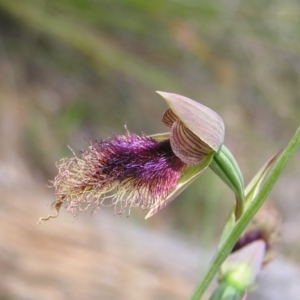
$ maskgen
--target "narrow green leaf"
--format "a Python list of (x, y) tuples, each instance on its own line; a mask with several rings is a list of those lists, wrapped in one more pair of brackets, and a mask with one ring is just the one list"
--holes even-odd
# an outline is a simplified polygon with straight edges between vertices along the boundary
[(246, 206), (248, 207), (249, 206), (251, 202), (257, 194), (266, 175), (273, 165), (281, 151), (280, 151), (265, 162), (265, 163), (253, 178), (250, 182), (245, 189)]

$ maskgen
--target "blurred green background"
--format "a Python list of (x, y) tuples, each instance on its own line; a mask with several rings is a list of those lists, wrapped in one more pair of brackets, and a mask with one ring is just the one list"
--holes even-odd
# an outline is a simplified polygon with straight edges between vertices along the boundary
[[(246, 183), (250, 180), (266, 159), (284, 147), (300, 123), (300, 2), (291, 0), (251, 0), (245, 1), (183, 0), (149, 1), (127, 0), (110, 1), (106, 0), (63, 0), (57, 1), (35, 0), (0, 0), (0, 83), (1, 151), (2, 161), (9, 162), (17, 168), (19, 163), (28, 168), (35, 181), (42, 187), (56, 175), (55, 162), (66, 156), (72, 156), (66, 145), (70, 145), (76, 151), (86, 149), (91, 139), (104, 139), (113, 134), (124, 134), (124, 124), (133, 132), (150, 134), (167, 131), (160, 118), (167, 105), (155, 92), (156, 90), (179, 93), (196, 100), (214, 109), (223, 117), (226, 127), (225, 143), (235, 156), (244, 174)], [(226, 186), (208, 170), (204, 175), (163, 211), (146, 223), (142, 220), (146, 213), (134, 209), (130, 217), (145, 226), (177, 231), (191, 239), (209, 244), (216, 241), (233, 202), (233, 196)], [(300, 224), (299, 183), (299, 150), (271, 196), (284, 218), (282, 243), (284, 254), (299, 260), (300, 236), (297, 230)], [(49, 202), (44, 201), (46, 213)], [(100, 211), (94, 218), (102, 218)]]

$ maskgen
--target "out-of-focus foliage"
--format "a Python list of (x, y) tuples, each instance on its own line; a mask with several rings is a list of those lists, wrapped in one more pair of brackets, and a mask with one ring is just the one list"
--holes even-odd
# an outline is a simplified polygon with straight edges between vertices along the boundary
[[(2, 93), (0, 104), (3, 108), (13, 104), (19, 115), (18, 121), (11, 130), (18, 128), (18, 151), (34, 169), (51, 178), (55, 173), (54, 162), (64, 155), (68, 155), (66, 145), (70, 144), (75, 150), (85, 148), (90, 138), (104, 138), (113, 133), (123, 133), (125, 123), (131, 131), (150, 133), (161, 132), (166, 130), (159, 121), (166, 106), (153, 91), (160, 90), (179, 93), (198, 100), (218, 111), (224, 119), (226, 126), (226, 144), (237, 157), (248, 181), (263, 162), (288, 140), (300, 120), (300, 24), (299, 19), (300, 3), (296, 1), (262, 0), (237, 1), (185, 0), (148, 1), (128, 0), (63, 0), (57, 1), (35, 0), (0, 0), (0, 86)], [(173, 207), (178, 207), (175, 212), (162, 212), (166, 215), (189, 228), (220, 221), (210, 211), (221, 211), (225, 205), (216, 200), (224, 191), (215, 185), (217, 181), (208, 174), (181, 197), (184, 201), (175, 201)], [(196, 214), (200, 209), (199, 199), (203, 199), (204, 214)], [(211, 183), (211, 193), (207, 196), (207, 187)]]

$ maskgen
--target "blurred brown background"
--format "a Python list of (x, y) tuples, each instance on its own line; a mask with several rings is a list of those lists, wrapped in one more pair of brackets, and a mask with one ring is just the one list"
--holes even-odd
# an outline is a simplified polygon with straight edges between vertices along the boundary
[[(0, 193), (1, 199), (0, 222), (0, 299), (186, 299), (205, 270), (233, 202), (232, 193), (209, 170), (169, 206), (150, 220), (144, 221), (145, 212), (133, 209), (130, 218), (113, 216), (113, 209), (103, 209), (91, 218), (89, 214), (82, 214), (75, 220), (64, 212), (58, 218), (36, 227), (38, 217), (48, 215), (54, 192), (45, 186), (56, 174), (55, 162), (64, 156), (72, 156), (66, 145), (78, 151), (86, 148), (91, 139), (107, 137), (115, 133), (124, 134), (124, 124), (133, 132), (150, 134), (167, 131), (160, 119), (167, 104), (154, 92), (158, 90), (179, 93), (199, 101), (217, 111), (223, 118), (226, 125), (226, 145), (234, 154), (248, 182), (267, 158), (285, 146), (300, 123), (300, 3), (290, 0), (211, 1), (181, 0), (152, 1), (124, 0), (115, 1), (71, 0), (50, 1), (42, 0), (0, 0)], [(284, 217), (278, 257), (261, 275), (258, 290), (251, 295), (252, 299), (296, 299), (299, 294), (300, 226), (300, 202), (299, 167), (300, 155), (298, 150), (270, 196)]]

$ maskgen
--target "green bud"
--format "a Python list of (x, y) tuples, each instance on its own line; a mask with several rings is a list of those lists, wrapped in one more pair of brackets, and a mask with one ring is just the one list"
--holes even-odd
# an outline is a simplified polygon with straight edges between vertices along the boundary
[(266, 249), (266, 243), (262, 240), (257, 240), (243, 247), (239, 250), (232, 253), (223, 264), (220, 269), (220, 273), (219, 282), (225, 282), (232, 286), (237, 290), (241, 292), (244, 292), (253, 286), (258, 275), (261, 270), (263, 264), (264, 256)]
[(230, 285), (225, 282), (222, 282), (217, 288), (212, 295), (209, 300), (240, 300), (243, 295), (243, 293), (242, 293), (234, 287)]

